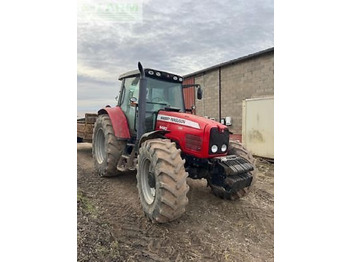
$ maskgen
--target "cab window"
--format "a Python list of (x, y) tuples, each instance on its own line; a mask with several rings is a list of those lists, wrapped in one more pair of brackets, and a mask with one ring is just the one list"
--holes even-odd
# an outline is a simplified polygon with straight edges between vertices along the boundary
[(133, 77), (124, 79), (124, 88), (122, 89), (121, 100), (121, 104), (120, 102), (121, 107), (124, 112), (127, 111), (128, 107), (130, 107), (130, 100), (132, 97), (136, 97), (138, 100), (139, 92), (138, 90), (139, 86), (139, 77), (137, 76), (138, 77)]

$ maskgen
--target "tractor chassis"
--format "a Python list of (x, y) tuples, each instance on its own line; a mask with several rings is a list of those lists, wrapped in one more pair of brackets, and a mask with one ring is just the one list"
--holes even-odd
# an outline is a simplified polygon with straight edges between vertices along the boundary
[[(185, 165), (186, 172), (188, 172), (190, 178), (195, 179), (200, 179), (205, 178), (212, 187), (215, 187), (221, 191), (230, 194), (234, 194), (242, 189), (250, 186), (253, 178), (250, 172), (254, 169), (253, 165), (245, 159), (236, 155), (229, 155), (221, 157), (216, 157), (209, 159), (202, 159), (191, 156), (190, 155), (182, 154), (182, 158), (186, 160)], [(119, 171), (135, 170), (137, 163), (137, 158), (135, 152), (135, 140), (129, 140), (117, 167)]]

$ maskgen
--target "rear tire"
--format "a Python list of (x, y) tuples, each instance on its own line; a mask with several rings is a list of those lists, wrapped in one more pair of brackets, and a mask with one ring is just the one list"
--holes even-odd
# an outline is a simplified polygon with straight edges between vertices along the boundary
[(95, 123), (93, 131), (92, 148), (92, 153), (95, 167), (99, 175), (103, 177), (110, 177), (118, 175), (121, 172), (117, 170), (117, 164), (123, 152), (126, 145), (126, 141), (121, 141), (116, 139), (112, 125), (109, 116), (105, 114), (98, 116)]
[[(250, 172), (253, 178), (251, 183), (249, 187), (246, 187), (240, 190), (236, 193), (229, 193), (209, 183), (210, 188), (211, 187), (213, 194), (221, 198), (226, 199), (235, 200), (245, 196), (246, 195), (251, 191), (251, 189), (255, 182), (256, 178), (257, 171), (255, 166), (256, 160), (248, 150), (238, 141), (234, 141), (230, 140), (229, 143), (228, 151), (228, 155), (236, 155), (245, 159), (251, 163), (254, 167), (254, 170)], [(226, 179), (230, 180), (229, 176)]]
[(185, 160), (182, 160), (180, 154), (181, 150), (177, 149), (175, 144), (167, 139), (151, 139), (144, 142), (140, 148), (138, 157), (137, 186), (141, 205), (146, 216), (153, 222), (164, 223), (172, 221), (180, 217), (185, 212), (185, 208), (188, 203), (188, 199), (186, 195), (189, 189), (186, 180), (188, 174), (185, 170), (184, 166)]

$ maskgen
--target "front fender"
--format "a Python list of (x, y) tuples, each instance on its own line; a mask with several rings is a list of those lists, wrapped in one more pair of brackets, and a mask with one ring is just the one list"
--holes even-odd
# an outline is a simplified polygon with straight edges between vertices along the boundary
[(142, 135), (138, 144), (138, 148), (140, 148), (143, 142), (145, 142), (147, 140), (157, 138), (166, 138), (165, 135), (165, 134), (170, 133), (170, 131), (164, 130), (155, 130), (157, 131), (152, 131), (144, 134)]
[(130, 133), (128, 123), (124, 113), (123, 112), (119, 106), (115, 106), (117, 107), (106, 107), (98, 111), (98, 115), (104, 114), (108, 114), (111, 121), (114, 132), (115, 135), (117, 139), (122, 140), (126, 140), (130, 139)]

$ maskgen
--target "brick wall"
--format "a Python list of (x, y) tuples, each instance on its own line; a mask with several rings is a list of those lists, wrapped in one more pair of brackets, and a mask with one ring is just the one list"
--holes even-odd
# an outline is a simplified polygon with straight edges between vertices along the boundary
[[(265, 97), (274, 95), (274, 54), (271, 52), (262, 55), (238, 62), (234, 64), (225, 66), (221, 68), (221, 117), (231, 116), (232, 120), (232, 125), (229, 130), (235, 134), (242, 134), (242, 100), (250, 98)], [(195, 76), (195, 83), (199, 84), (203, 87), (203, 100), (196, 100), (196, 114), (202, 116), (208, 116), (219, 120), (219, 67), (208, 72)]]

